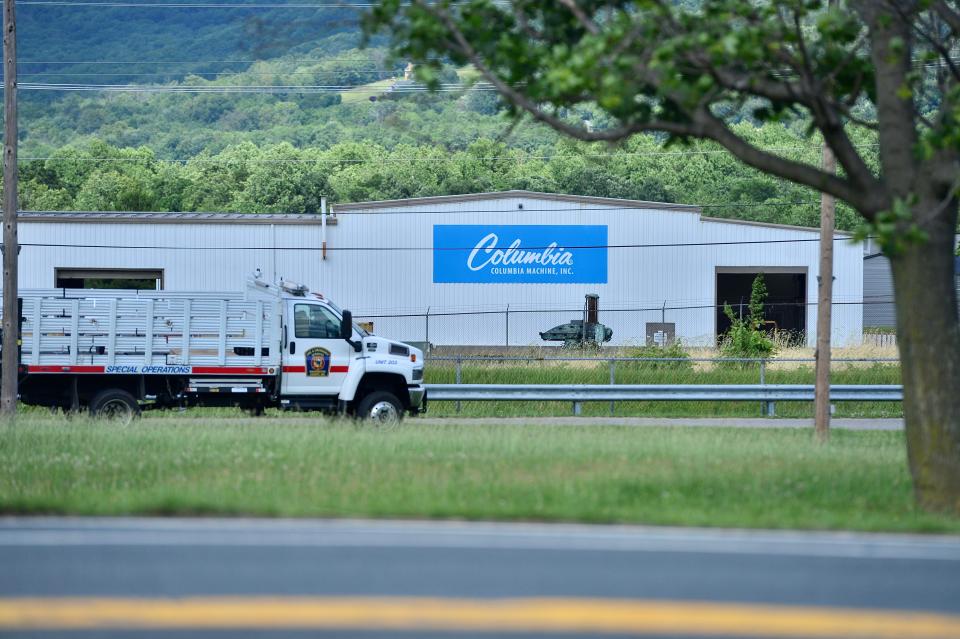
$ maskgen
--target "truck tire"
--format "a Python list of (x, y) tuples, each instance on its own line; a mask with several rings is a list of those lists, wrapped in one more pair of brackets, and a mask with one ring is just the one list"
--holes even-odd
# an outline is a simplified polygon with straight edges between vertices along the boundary
[(387, 427), (398, 425), (403, 418), (403, 407), (399, 399), (392, 393), (385, 391), (376, 391), (364, 396), (357, 405), (355, 416), (360, 419), (371, 422), (376, 425)]
[(140, 407), (136, 399), (129, 393), (120, 389), (108, 389), (100, 392), (94, 396), (89, 405), (89, 413), (95, 417), (115, 421), (119, 423), (128, 423), (140, 414)]

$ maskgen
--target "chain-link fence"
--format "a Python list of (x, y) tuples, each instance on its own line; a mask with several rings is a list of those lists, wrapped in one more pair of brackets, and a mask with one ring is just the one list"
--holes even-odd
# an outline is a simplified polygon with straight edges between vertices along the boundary
[[(434, 347), (502, 347), (560, 346), (572, 339), (577, 342), (577, 323), (586, 320), (585, 308), (529, 309), (505, 305), (501, 308), (474, 310), (425, 309), (418, 312), (391, 313), (387, 312), (355, 313), (357, 320), (368, 324), (378, 334)], [(690, 347), (712, 347), (731, 325), (722, 305), (686, 304), (665, 304), (658, 307), (622, 307), (602, 308), (598, 321), (613, 331), (609, 346), (667, 345), (677, 338)], [(783, 345), (808, 346), (808, 329), (815, 325), (816, 303), (767, 303), (764, 308), (765, 328)], [(863, 302), (836, 301), (833, 312), (833, 340), (836, 345), (853, 346), (866, 342), (880, 346), (896, 346), (891, 329), (871, 327), (863, 328)], [(750, 314), (744, 303), (730, 306), (734, 318)], [(770, 318), (794, 317), (790, 323), (781, 323)], [(871, 301), (870, 304), (894, 304), (890, 301)]]

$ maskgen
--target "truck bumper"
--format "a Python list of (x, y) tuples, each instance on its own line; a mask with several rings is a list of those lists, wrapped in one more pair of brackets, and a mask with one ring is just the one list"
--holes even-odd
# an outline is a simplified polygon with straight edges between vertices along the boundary
[(417, 386), (408, 386), (408, 392), (410, 400), (409, 410), (411, 414), (421, 413), (426, 412), (427, 406), (427, 396), (426, 389), (421, 385)]

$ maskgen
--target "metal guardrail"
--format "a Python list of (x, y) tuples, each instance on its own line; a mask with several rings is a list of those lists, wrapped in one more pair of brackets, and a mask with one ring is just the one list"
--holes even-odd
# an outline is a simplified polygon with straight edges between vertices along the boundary
[[(765, 415), (774, 416), (776, 401), (814, 401), (816, 388), (812, 385), (619, 385), (562, 385), (558, 384), (530, 385), (504, 384), (427, 384), (426, 388), (430, 401), (456, 401), (458, 410), (462, 401), (568, 401), (573, 403), (573, 414), (580, 415), (582, 402), (609, 401), (613, 412), (613, 403), (619, 401), (760, 401)], [(830, 389), (830, 401), (902, 401), (903, 394), (901, 385), (833, 385)]]
[[(566, 362), (630, 362), (641, 365), (659, 363), (751, 363), (768, 365), (786, 363), (815, 363), (816, 359), (812, 357), (802, 358), (747, 358), (725, 357), (641, 357), (607, 356), (599, 355), (591, 357), (559, 356), (510, 356), (488, 355), (465, 355), (437, 356), (429, 355), (424, 358), (426, 362), (522, 362), (535, 363), (547, 361)], [(834, 357), (830, 360), (835, 363), (899, 363), (899, 358), (846, 358)]]
[[(427, 384), (426, 388), (431, 401), (569, 401), (576, 402), (599, 401), (759, 401), (764, 402), (787, 401), (814, 401), (814, 385), (578, 385), (452, 384)], [(898, 385), (833, 385), (830, 394), (831, 401), (902, 401), (902, 387)]]
[[(426, 363), (449, 363), (454, 365), (456, 384), (436, 385), (430, 396), (437, 401), (457, 401), (457, 413), (461, 410), (461, 401), (574, 401), (574, 413), (579, 415), (580, 401), (610, 401), (610, 411), (613, 416), (616, 401), (670, 400), (681, 401), (761, 401), (761, 415), (770, 416), (774, 414), (776, 401), (813, 401), (813, 386), (773, 385), (766, 383), (767, 366), (784, 363), (814, 363), (816, 358), (732, 358), (716, 357), (704, 358), (684, 357), (680, 358), (594, 357), (547, 357), (496, 355), (425, 356)], [(584, 362), (609, 363), (609, 385), (496, 385), (462, 384), (464, 364), (491, 362), (537, 364), (548, 362)], [(632, 386), (616, 384), (618, 363), (630, 363), (642, 366), (650, 366), (700, 363), (723, 364), (757, 364), (758, 385), (660, 385)], [(831, 401), (899, 401), (903, 398), (899, 386), (838, 385), (833, 387)], [(880, 364), (900, 363), (898, 358), (834, 358), (832, 362)], [(546, 389), (537, 395), (526, 397), (520, 395), (532, 389)], [(582, 389), (611, 389), (592, 391), (589, 398), (581, 398)], [(472, 394), (468, 397), (454, 394), (460, 387), (469, 387), (464, 391)], [(889, 391), (882, 396), (877, 392), (862, 389), (882, 389)], [(770, 395), (778, 392), (787, 393), (782, 397)], [(722, 396), (727, 390), (736, 395)], [(630, 397), (621, 394), (634, 392)], [(615, 394), (601, 396), (602, 392)]]

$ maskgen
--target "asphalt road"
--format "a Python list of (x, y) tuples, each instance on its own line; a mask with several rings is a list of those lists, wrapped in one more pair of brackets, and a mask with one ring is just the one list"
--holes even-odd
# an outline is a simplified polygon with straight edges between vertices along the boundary
[[(838, 623), (849, 632), (853, 623), (875, 623), (877, 636), (917, 636), (960, 636), (960, 537), (710, 530), (614, 526), (421, 522), (252, 520), (0, 518), (0, 637), (198, 636), (199, 630), (172, 630), (205, 618), (204, 636), (230, 637), (277, 636), (456, 636), (597, 636), (607, 631), (650, 636), (714, 636), (718, 627), (732, 629), (723, 636), (763, 636), (785, 624)], [(919, 634), (906, 625), (923, 618), (942, 634)], [(76, 596), (85, 598), (77, 611), (69, 607)], [(698, 620), (712, 623), (710, 634), (697, 626)], [(413, 608), (421, 615), (412, 621), (403, 616)], [(139, 615), (156, 623), (128, 622)], [(131, 612), (123, 607), (132, 600), (140, 606)], [(91, 621), (90, 610), (108, 611)], [(211, 609), (210, 596), (224, 605)], [(926, 612), (929, 618), (897, 611)], [(742, 625), (723, 626), (732, 617)], [(293, 620), (303, 615), (302, 630)], [(509, 607), (490, 611), (491, 604)], [(22, 619), (32, 609), (32, 621)]]

